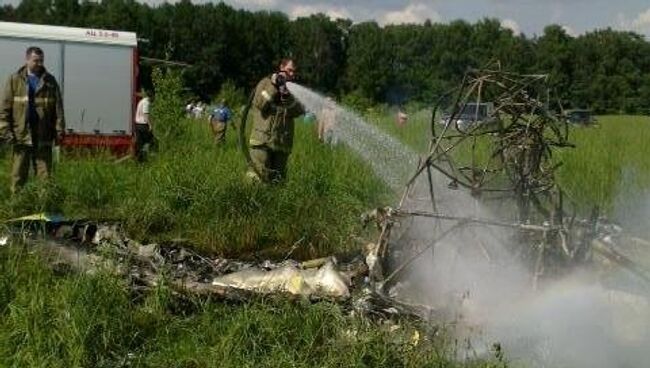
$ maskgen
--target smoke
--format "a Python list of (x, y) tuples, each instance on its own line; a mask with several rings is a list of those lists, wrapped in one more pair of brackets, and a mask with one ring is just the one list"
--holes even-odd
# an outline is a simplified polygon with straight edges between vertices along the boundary
[(626, 231), (641, 237), (650, 238), (650, 227), (648, 227), (648, 219), (650, 219), (650, 189), (644, 187), (638, 184), (642, 180), (636, 169), (628, 168), (624, 168), (621, 173), (621, 177), (617, 190), (617, 194), (614, 201), (614, 216), (619, 223), (625, 224)]
[(639, 367), (645, 365), (648, 357), (649, 338), (648, 333), (648, 304), (646, 299), (615, 290), (607, 290), (584, 275), (574, 275), (551, 285), (540, 293), (526, 295), (510, 304), (504, 305), (502, 310), (492, 313), (484, 324), (488, 335), (499, 339), (511, 357), (524, 360), (540, 367), (560, 366), (575, 367)]
[[(454, 222), (415, 217), (402, 221), (391, 236), (391, 258), (394, 268), (415, 251), (431, 247), (418, 258), (389, 290), (390, 295), (403, 301), (426, 304), (442, 312), (436, 323), (447, 322), (456, 326), (457, 337), (469, 342), (463, 354), (487, 355), (495, 342), (501, 344), (507, 359), (533, 367), (645, 367), (650, 359), (650, 306), (647, 296), (633, 286), (633, 277), (621, 270), (608, 271), (607, 277), (588, 269), (578, 270), (556, 281), (545, 283), (533, 291), (531, 265), (523, 264), (517, 254), (524, 246), (515, 242), (513, 234), (508, 228), (474, 224), (452, 229)], [(417, 154), (351, 112), (336, 106), (337, 118), (335, 133), (339, 139), (366, 161), (380, 177), (399, 194), (417, 166)], [(450, 215), (508, 221), (508, 203), (496, 201), (488, 207), (465, 191), (448, 189), (448, 179), (434, 174), (433, 181), (437, 212)], [(410, 210), (432, 210), (427, 180), (424, 174), (401, 207)], [(309, 110), (319, 113), (329, 102), (317, 94), (303, 87), (291, 84), (290, 88)], [(447, 236), (432, 244), (435, 237), (448, 232)]]

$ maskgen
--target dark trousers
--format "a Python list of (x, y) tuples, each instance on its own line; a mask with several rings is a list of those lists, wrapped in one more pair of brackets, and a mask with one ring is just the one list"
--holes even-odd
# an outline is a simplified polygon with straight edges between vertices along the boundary
[(220, 121), (213, 119), (210, 122), (211, 127), (214, 137), (216, 143), (218, 144), (222, 144), (224, 143), (226, 138), (227, 124), (228, 123)]
[(265, 146), (252, 146), (249, 151), (252, 163), (255, 169), (255, 173), (260, 175), (259, 179), (264, 182), (276, 183), (282, 181), (286, 176), (287, 164), (289, 156), (288, 152), (273, 150)]
[(17, 144), (13, 146), (12, 161), (12, 167), (11, 190), (13, 194), (27, 183), (30, 167), (32, 167), (36, 176), (40, 179), (47, 179), (51, 176), (52, 170), (52, 145), (39, 145), (37, 147)]
[(144, 161), (146, 154), (145, 149), (145, 145), (151, 146), (153, 142), (153, 135), (150, 128), (148, 124), (136, 124), (136, 159), (139, 161)]

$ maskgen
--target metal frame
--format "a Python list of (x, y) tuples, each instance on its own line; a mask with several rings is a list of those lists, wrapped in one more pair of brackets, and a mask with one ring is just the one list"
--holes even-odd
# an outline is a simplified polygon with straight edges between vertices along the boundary
[[(588, 221), (576, 221), (575, 215), (568, 216), (565, 207), (565, 195), (555, 180), (554, 172), (560, 166), (551, 161), (553, 151), (573, 146), (569, 141), (569, 130), (559, 101), (553, 103), (547, 83), (548, 76), (541, 74), (519, 74), (503, 71), (498, 64), (491, 68), (467, 71), (459, 87), (443, 95), (435, 105), (431, 118), (431, 139), (428, 153), (421, 159), (414, 173), (407, 183), (398, 206), (394, 209), (387, 207), (374, 212), (373, 217), (381, 230), (377, 246), (377, 255), (383, 262), (380, 273), (375, 273), (375, 280), (382, 291), (401, 273), (443, 239), (460, 230), (479, 225), (512, 229), (521, 249), (515, 250), (530, 267), (532, 286), (536, 288), (541, 277), (562, 274), (562, 270), (567, 270), (589, 261), (593, 252), (598, 252), (645, 279), (650, 280), (648, 273), (611, 246), (601, 243), (594, 247), (599, 217), (596, 209)], [(482, 200), (498, 194), (500, 200), (513, 202), (511, 213), (502, 220), (473, 217), (456, 216), (438, 212), (436, 189), (433, 179), (434, 170), (449, 179), (449, 189), (461, 187)], [(394, 227), (406, 218), (432, 218), (432, 236), (424, 248), (414, 249), (391, 271), (387, 260), (391, 254), (391, 237)], [(464, 130), (455, 125), (455, 119), (468, 102), (493, 102), (495, 110), (495, 124), (488, 126), (479, 124)], [(431, 211), (413, 210), (408, 203), (418, 182), (427, 184)], [(438, 112), (444, 100), (451, 98), (450, 116), (439, 129)], [(464, 161), (456, 159), (463, 145), (469, 145), (469, 155)], [(478, 147), (488, 147), (489, 157), (481, 157)]]

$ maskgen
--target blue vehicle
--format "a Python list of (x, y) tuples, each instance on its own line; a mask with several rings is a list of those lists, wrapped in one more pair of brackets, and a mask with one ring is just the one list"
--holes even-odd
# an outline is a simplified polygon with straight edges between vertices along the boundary
[(588, 125), (592, 125), (596, 123), (596, 119), (593, 114), (592, 110), (584, 109), (574, 109), (565, 111), (565, 117), (567, 122), (573, 124), (578, 125), (582, 125), (586, 126)]

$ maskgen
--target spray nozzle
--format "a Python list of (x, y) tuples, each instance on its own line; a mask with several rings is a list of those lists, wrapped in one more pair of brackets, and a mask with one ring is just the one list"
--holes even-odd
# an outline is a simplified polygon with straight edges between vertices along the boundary
[(274, 73), (271, 78), (272, 82), (275, 86), (279, 88), (286, 85), (287, 79), (287, 78), (284, 72), (277, 72), (279, 73)]

